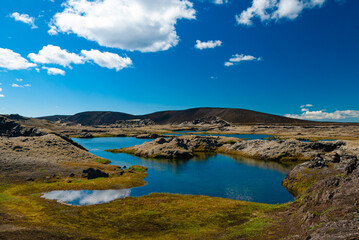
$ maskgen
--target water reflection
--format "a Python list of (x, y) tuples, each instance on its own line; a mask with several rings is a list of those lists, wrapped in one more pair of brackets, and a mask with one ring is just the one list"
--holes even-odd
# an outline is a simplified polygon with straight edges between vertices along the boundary
[(111, 160), (114, 165), (124, 166), (141, 165), (148, 168), (148, 175), (145, 180), (149, 183), (142, 187), (131, 189), (130, 195), (135, 197), (157, 192), (200, 195), (203, 195), (267, 203), (285, 203), (294, 199), (281, 184), (286, 174), (291, 170), (290, 167), (273, 162), (267, 161), (262, 161), (240, 157), (217, 154), (203, 154), (188, 160), (148, 159), (122, 153), (116, 154), (103, 151), (106, 149), (111, 149), (137, 145), (149, 140), (146, 139), (125, 138), (96, 138), (92, 139), (73, 139), (82, 145), (98, 156)]
[(121, 190), (96, 190), (90, 191), (92, 190), (69, 191), (54, 191), (43, 194), (42, 197), (50, 200), (57, 200), (58, 202), (65, 203), (72, 205), (90, 205), (106, 203), (110, 202), (116, 199), (122, 198), (129, 197), (131, 193), (131, 189), (123, 189)]
[(232, 157), (235, 162), (245, 164), (251, 166), (259, 167), (265, 169), (271, 169), (282, 173), (285, 174), (289, 173), (293, 168), (295, 166), (290, 166), (284, 165), (280, 163), (272, 161), (259, 160), (247, 158), (236, 156), (232, 156)]

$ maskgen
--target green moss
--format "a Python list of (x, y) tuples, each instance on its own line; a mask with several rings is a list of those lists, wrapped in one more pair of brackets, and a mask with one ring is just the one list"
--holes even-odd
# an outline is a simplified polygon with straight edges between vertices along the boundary
[(246, 236), (246, 239), (254, 239), (258, 236), (265, 236), (267, 228), (272, 227), (272, 219), (268, 216), (271, 212), (279, 210), (283, 205), (272, 205), (246, 202), (203, 196), (168, 194), (152, 194), (143, 197), (119, 199), (106, 204), (78, 207), (69, 206), (41, 198), (41, 192), (59, 189), (74, 189), (86, 182), (91, 182), (99, 185), (105, 179), (98, 179), (97, 181), (83, 180), (82, 182), (69, 184), (63, 182), (55, 183), (34, 183), (22, 185), (10, 185), (2, 189), (2, 196), (7, 196), (0, 204), (7, 209), (7, 214), (20, 217), (18, 221), (27, 220), (21, 224), (29, 228), (33, 227), (37, 229), (53, 229), (75, 239), (79, 236), (84, 236), (88, 238), (105, 239), (151, 239), (155, 238), (164, 239), (208, 239), (220, 238), (224, 236)]
[(271, 226), (272, 222), (273, 221), (269, 218), (265, 217), (256, 217), (245, 223), (237, 227), (231, 229), (231, 231), (230, 236), (240, 238), (249, 237), (253, 238), (258, 237), (265, 235), (265, 234), (264, 230), (270, 226)]
[(133, 166), (132, 166), (128, 169), (131, 171), (142, 172), (146, 172), (147, 170), (148, 169), (142, 166), (135, 165)]
[(96, 158), (94, 161), (101, 164), (109, 164), (112, 162), (110, 160), (102, 158)]
[(109, 149), (105, 150), (106, 152), (117, 153), (125, 153), (134, 155), (135, 154), (135, 150), (133, 148), (129, 147), (128, 148), (116, 149)]

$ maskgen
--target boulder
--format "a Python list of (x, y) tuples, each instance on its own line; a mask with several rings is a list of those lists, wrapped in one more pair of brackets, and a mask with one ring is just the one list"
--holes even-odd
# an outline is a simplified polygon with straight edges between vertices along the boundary
[(90, 168), (89, 169), (83, 170), (82, 177), (84, 178), (91, 179), (102, 178), (100, 177), (104, 178), (108, 178), (109, 176), (110, 175), (98, 169)]

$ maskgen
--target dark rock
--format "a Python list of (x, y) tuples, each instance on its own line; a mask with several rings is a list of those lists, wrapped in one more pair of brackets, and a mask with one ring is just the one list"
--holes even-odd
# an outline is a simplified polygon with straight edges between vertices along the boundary
[(89, 169), (83, 170), (82, 177), (89, 179), (94, 179), (104, 177), (104, 178), (108, 178), (109, 176), (110, 175), (98, 169), (90, 168)]
[(135, 138), (142, 139), (155, 139), (161, 136), (157, 134), (142, 134), (140, 135), (139, 135)]
[(325, 181), (325, 185), (329, 187), (333, 186), (335, 187), (339, 185), (340, 179), (336, 177), (331, 177), (333, 178), (330, 178)]
[(157, 138), (154, 142), (157, 144), (162, 144), (167, 142), (168, 141), (164, 138)]
[(18, 123), (9, 119), (9, 118), (2, 116), (0, 116), (0, 136), (12, 137), (27, 136), (40, 136), (45, 135), (39, 131), (35, 128), (24, 127)]
[(318, 156), (316, 157), (308, 163), (308, 167), (311, 168), (320, 168), (318, 169), (325, 167), (327, 167), (327, 165), (323, 158), (320, 156)]
[(71, 177), (75, 177), (75, 175), (76, 174), (72, 173), (68, 176)]
[(88, 132), (83, 134), (79, 137), (82, 138), (88, 139), (93, 138), (95, 137), (90, 133), (89, 134)]
[(344, 145), (345, 145), (345, 142), (343, 141), (327, 142), (317, 141), (319, 142), (314, 142), (308, 143), (308, 147), (311, 149), (317, 150), (321, 150), (325, 152), (331, 152), (335, 150)]
[(334, 153), (336, 154), (326, 156), (325, 159), (325, 161), (335, 163), (339, 163), (340, 161), (340, 155), (338, 153)]

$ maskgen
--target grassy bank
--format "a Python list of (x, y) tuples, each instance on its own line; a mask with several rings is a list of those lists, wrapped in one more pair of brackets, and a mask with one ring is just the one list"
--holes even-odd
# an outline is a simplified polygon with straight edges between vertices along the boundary
[[(0, 215), (14, 216), (9, 224), (26, 229), (36, 230), (43, 235), (59, 235), (62, 239), (71, 238), (79, 239), (83, 238), (90, 239), (195, 239), (259, 239), (263, 238), (267, 239), (273, 236), (278, 236), (278, 230), (275, 226), (280, 225), (280, 220), (272, 218), (272, 214), (286, 206), (254, 203), (202, 196), (167, 194), (152, 194), (144, 197), (119, 199), (107, 204), (77, 207), (62, 204), (41, 198), (41, 193), (45, 191), (64, 189), (97, 189), (105, 186), (109, 187), (112, 183), (105, 183), (106, 179), (98, 179), (90, 181), (85, 180), (77, 182), (35, 183), (20, 185), (0, 185)], [(0, 236), (12, 235), (11, 232), (0, 232)], [(123, 187), (128, 186), (129, 182), (122, 182)], [(33, 237), (36, 237), (36, 233), (32, 231)]]

